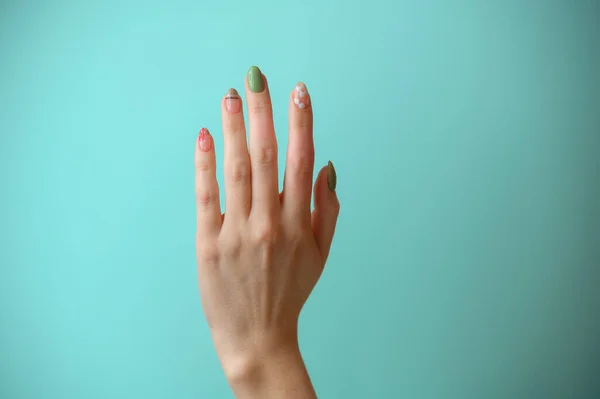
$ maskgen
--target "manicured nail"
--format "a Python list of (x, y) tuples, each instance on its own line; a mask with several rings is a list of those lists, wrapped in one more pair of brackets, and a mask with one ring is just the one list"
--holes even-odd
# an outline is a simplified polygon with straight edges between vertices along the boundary
[(233, 88), (232, 88), (227, 91), (225, 98), (226, 98), (225, 102), (226, 108), (228, 112), (234, 114), (239, 112), (241, 108), (241, 99), (237, 91)]
[(263, 77), (261, 72), (259, 68), (253, 65), (248, 71), (247, 75), (249, 87), (251, 91), (255, 93), (259, 93), (264, 90)]
[(304, 83), (300, 82), (295, 86), (293, 94), (293, 99), (295, 106), (301, 110), (306, 109), (310, 107), (310, 96)]
[(328, 165), (327, 180), (329, 189), (332, 191), (336, 190), (337, 181), (337, 177), (335, 169), (333, 163), (329, 160)]
[(198, 146), (201, 151), (206, 152), (210, 151), (212, 147), (212, 138), (208, 130), (209, 129), (207, 129), (203, 127), (200, 131), (198, 137)]

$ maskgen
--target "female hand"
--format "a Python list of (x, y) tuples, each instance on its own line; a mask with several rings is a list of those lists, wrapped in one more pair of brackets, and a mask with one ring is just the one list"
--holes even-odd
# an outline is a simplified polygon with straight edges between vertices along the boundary
[(321, 274), (329, 253), (339, 211), (339, 203), (335, 192), (336, 174), (331, 162), (320, 170), (314, 186), (314, 209), (311, 213), (312, 178), (314, 165), (313, 118), (310, 96), (304, 84), (298, 83), (291, 93), (289, 103), (289, 134), (283, 192), (278, 192), (277, 144), (274, 130), (271, 102), (267, 80), (257, 67), (251, 67), (245, 80), (249, 125), (249, 147), (247, 145), (241, 98), (234, 89), (230, 89), (222, 100), (222, 124), (225, 150), (224, 165), (226, 204), (226, 214), (221, 214), (216, 169), (214, 143), (209, 131), (203, 127), (198, 137), (195, 154), (197, 213), (197, 236), (196, 241), (199, 285), (203, 308), (221, 364), (236, 396), (252, 398), (309, 398), (316, 397), (298, 349), (297, 325), (300, 312)]

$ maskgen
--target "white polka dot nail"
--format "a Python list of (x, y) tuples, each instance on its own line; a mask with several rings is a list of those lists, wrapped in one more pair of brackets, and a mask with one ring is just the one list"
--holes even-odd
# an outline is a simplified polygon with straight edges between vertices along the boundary
[(307, 89), (304, 83), (300, 82), (296, 86), (293, 95), (293, 101), (297, 108), (301, 110), (306, 109), (310, 107), (310, 97), (308, 93)]

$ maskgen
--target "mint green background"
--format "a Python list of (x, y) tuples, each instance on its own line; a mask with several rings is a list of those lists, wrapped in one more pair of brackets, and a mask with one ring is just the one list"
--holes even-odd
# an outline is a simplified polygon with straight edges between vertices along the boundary
[(0, 8), (0, 398), (231, 398), (212, 346), (198, 298), (194, 253), (193, 147), (198, 129), (205, 124), (214, 132), (220, 161), (222, 152), (219, 99), (231, 85), (241, 90), (247, 67), (257, 63), (270, 79), (279, 143), (286, 146), (287, 96), (298, 79), (306, 82), (314, 98), (317, 165), (335, 161), (342, 210), (329, 264), (301, 319), (301, 347), (320, 398), (600, 398), (600, 8), (595, 1), (370, 1), (353, 4), (341, 0), (326, 2), (233, 1), (147, 2), (2, 2)]

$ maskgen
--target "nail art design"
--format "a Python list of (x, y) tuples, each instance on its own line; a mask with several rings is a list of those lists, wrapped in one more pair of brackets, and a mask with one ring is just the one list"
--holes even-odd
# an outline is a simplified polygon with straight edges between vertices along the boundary
[(310, 107), (310, 97), (308, 93), (307, 89), (304, 83), (300, 82), (296, 86), (293, 93), (293, 99), (295, 106), (301, 110), (306, 109)]
[(337, 177), (335, 169), (333, 163), (330, 161), (328, 161), (328, 165), (327, 178), (328, 186), (330, 190), (331, 191), (335, 191), (337, 183)]
[(207, 129), (203, 127), (200, 131), (198, 137), (198, 146), (201, 151), (206, 152), (210, 151), (212, 147), (212, 138), (208, 130), (209, 129)]
[(233, 88), (232, 88), (227, 91), (225, 98), (225, 102), (226, 108), (228, 112), (234, 114), (239, 112), (241, 108), (241, 99), (237, 91)]

